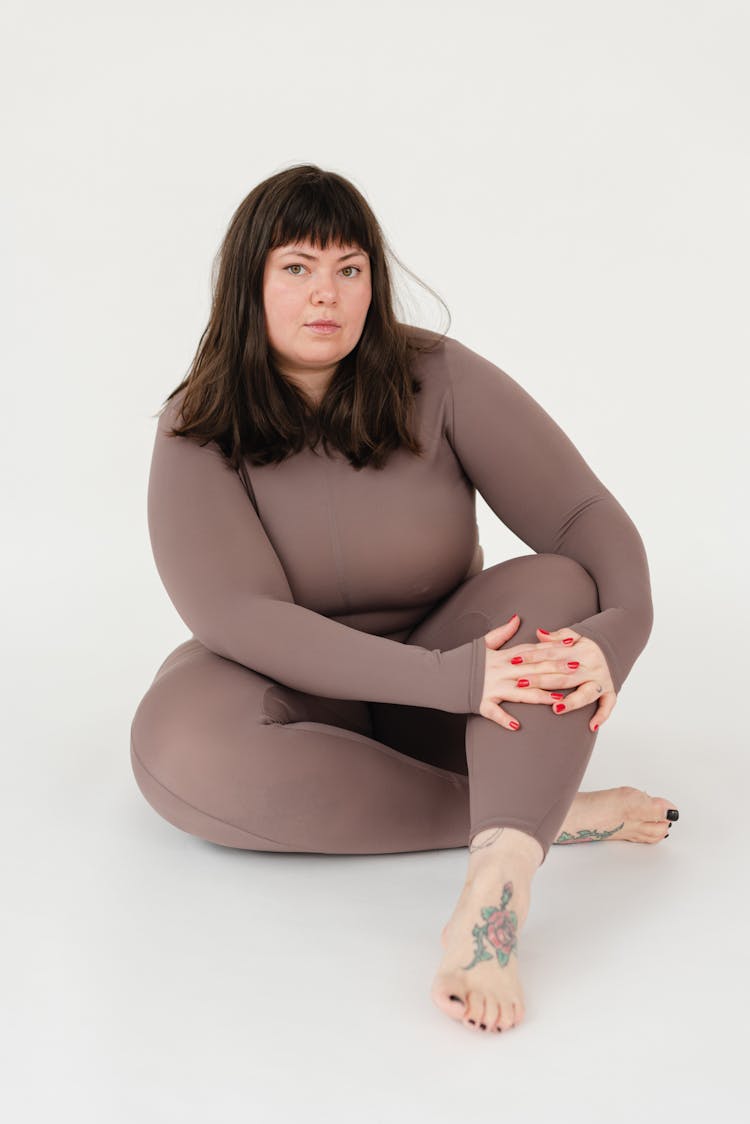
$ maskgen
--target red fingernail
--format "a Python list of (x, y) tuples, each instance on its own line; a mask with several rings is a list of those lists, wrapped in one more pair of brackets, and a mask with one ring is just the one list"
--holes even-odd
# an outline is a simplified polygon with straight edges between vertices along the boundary
[(519, 664), (523, 662), (523, 658), (519, 656), (517, 656), (512, 658), (511, 663), (514, 664)]
[(568, 661), (567, 666), (567, 667), (571, 669), (575, 669), (579, 667), (580, 666), (579, 661)]
[(597, 722), (594, 726), (594, 731), (595, 731), (599, 728), (599, 724)]
[(546, 635), (549, 635), (549, 631), (542, 628), (538, 628), (538, 632), (539, 631)]
[(515, 612), (509, 619), (507, 623), (509, 623), (514, 620), (517, 615)]
[(515, 730), (519, 728), (520, 727), (520, 723), (515, 720), (512, 720), (509, 724), (511, 728)]
[(556, 699), (562, 699), (565, 697), (562, 693), (551, 692), (551, 697), (552, 697)]
[(555, 712), (559, 713), (565, 710), (565, 704), (563, 703), (557, 703), (554, 708)]
[(570, 637), (568, 638), (564, 638), (562, 642), (567, 645), (573, 644), (574, 642), (574, 638)]
[(529, 680), (525, 678), (524, 678), (517, 681), (517, 686), (520, 687), (528, 687), (529, 685)]

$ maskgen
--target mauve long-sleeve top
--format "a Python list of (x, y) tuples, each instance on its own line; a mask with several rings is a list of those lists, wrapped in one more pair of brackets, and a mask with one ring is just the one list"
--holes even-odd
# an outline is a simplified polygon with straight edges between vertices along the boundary
[(483, 636), (449, 650), (429, 649), (402, 642), (437, 602), (483, 566), (474, 506), (477, 489), (500, 520), (536, 553), (563, 553), (580, 563), (598, 584), (600, 612), (568, 625), (601, 646), (617, 692), (649, 637), (653, 614), (649, 570), (644, 544), (632, 520), (549, 414), (507, 372), (448, 335), (434, 352), (416, 354), (413, 368), (423, 385), (416, 397), (415, 427), (427, 453), (420, 458), (401, 448), (391, 453), (385, 467), (354, 469), (342, 453), (309, 447), (277, 464), (255, 466), (245, 462), (257, 506), (214, 441), (201, 447), (190, 438), (168, 437), (166, 431), (177, 422), (183, 391), (170, 400), (158, 420), (148, 485), (148, 525), (157, 571), (177, 612), (196, 638), (212, 651), (293, 688), (326, 697), (399, 703), (458, 713), (478, 713), (483, 691), (486, 649)]

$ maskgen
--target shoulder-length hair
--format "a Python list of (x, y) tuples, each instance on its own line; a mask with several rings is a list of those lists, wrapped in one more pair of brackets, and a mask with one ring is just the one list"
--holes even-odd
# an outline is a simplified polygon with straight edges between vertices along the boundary
[[(346, 456), (353, 467), (383, 467), (390, 451), (403, 446), (419, 456), (425, 451), (411, 429), (411, 408), (422, 384), (411, 371), (412, 355), (438, 347), (446, 335), (402, 323), (395, 319), (387, 253), (396, 260), (367, 201), (352, 183), (338, 174), (308, 164), (294, 166), (264, 180), (251, 191), (235, 211), (214, 263), (210, 317), (187, 375), (162, 404), (159, 415), (179, 392), (185, 391), (181, 406), (182, 424), (171, 429), (170, 435), (193, 439), (203, 445), (213, 440), (249, 489), (244, 461), (257, 465), (277, 462), (321, 440), (326, 453), (330, 444)], [(299, 388), (278, 373), (270, 353), (263, 302), (263, 277), (267, 255), (271, 249), (308, 238), (322, 250), (331, 245), (355, 244), (369, 255), (372, 297), (357, 345), (340, 361), (318, 407), (314, 408)], [(446, 307), (441, 297), (417, 278)]]

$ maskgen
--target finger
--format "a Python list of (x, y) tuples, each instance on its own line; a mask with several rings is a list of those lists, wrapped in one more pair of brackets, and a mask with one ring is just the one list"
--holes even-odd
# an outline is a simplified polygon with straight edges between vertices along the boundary
[(598, 701), (602, 697), (596, 684), (591, 681), (587, 681), (568, 694), (563, 700), (555, 702), (552, 709), (554, 714), (564, 714)]
[(480, 706), (479, 714), (514, 732), (519, 729), (521, 724), (518, 720), (509, 714), (500, 706), (490, 700), (485, 700)]
[(614, 708), (617, 700), (617, 695), (611, 692), (607, 692), (601, 697), (596, 711), (589, 723), (590, 729), (594, 732), (606, 721)]
[(546, 643), (541, 641), (532, 645), (524, 646), (520, 645), (506, 651), (510, 657), (510, 663), (516, 666), (527, 663), (539, 663), (552, 660), (557, 661), (570, 659), (570, 649), (559, 643)]
[(525, 669), (519, 668), (519, 676), (512, 685), (524, 690), (535, 688), (550, 691), (557, 691), (565, 689), (574, 689), (586, 682), (591, 682), (591, 672), (581, 668), (569, 668), (558, 663), (545, 670), (532, 670), (529, 666)]
[(486, 633), (484, 638), (487, 646), (493, 649), (501, 647), (517, 630), (520, 624), (520, 618), (516, 612), (508, 621)]
[(537, 628), (536, 631), (545, 640), (558, 640), (568, 647), (572, 646), (578, 638), (579, 640), (581, 635), (569, 628), (565, 628), (551, 631), (546, 630), (542, 628)]
[(564, 697), (560, 692), (555, 692), (544, 690), (535, 686), (523, 687), (511, 686), (504, 688), (502, 698), (506, 701), (551, 705)]

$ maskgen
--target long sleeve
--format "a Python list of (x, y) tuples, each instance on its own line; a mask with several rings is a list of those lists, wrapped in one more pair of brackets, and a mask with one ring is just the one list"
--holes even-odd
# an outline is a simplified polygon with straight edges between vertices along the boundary
[(159, 416), (148, 485), (148, 525), (156, 568), (175, 609), (197, 639), (212, 651), (293, 688), (324, 697), (367, 700), (428, 707), (455, 713), (478, 712), (483, 683), (484, 643), (482, 636), (448, 651), (431, 650), (354, 629), (296, 603), (280, 561), (238, 477), (214, 441), (202, 446), (188, 438), (168, 436), (166, 431), (177, 416), (175, 396)]
[(594, 579), (598, 587), (600, 612), (579, 621), (567, 622), (568, 626), (597, 643), (605, 655), (615, 689), (618, 693), (651, 632), (653, 613), (649, 570), (644, 544), (628, 514), (590, 468), (569, 438), (544, 409), (508, 374), (458, 341), (449, 339), (446, 354), (452, 391), (448, 422), (449, 440), (468, 477), (501, 521), (537, 553), (559, 553), (575, 559)]

